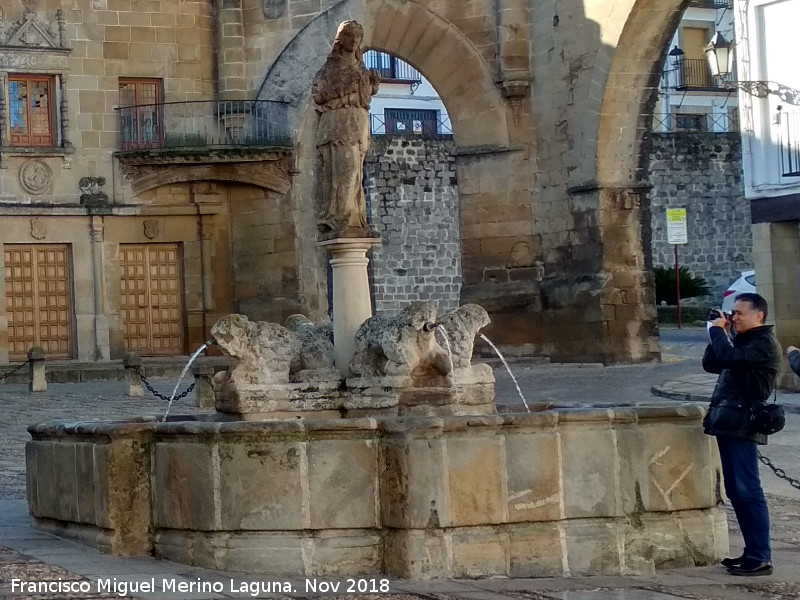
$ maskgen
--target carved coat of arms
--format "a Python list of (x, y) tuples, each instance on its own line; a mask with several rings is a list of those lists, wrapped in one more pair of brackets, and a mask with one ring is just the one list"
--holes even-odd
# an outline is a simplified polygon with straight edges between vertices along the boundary
[(143, 221), (144, 235), (150, 239), (155, 239), (159, 234), (159, 225), (158, 220), (152, 219)]
[(47, 234), (46, 224), (45, 221), (38, 217), (34, 217), (30, 219), (30, 233), (33, 238), (37, 240), (41, 240), (45, 238)]
[(262, 6), (265, 17), (269, 19), (274, 19), (278, 18), (284, 14), (286, 7), (286, 0), (262, 0)]

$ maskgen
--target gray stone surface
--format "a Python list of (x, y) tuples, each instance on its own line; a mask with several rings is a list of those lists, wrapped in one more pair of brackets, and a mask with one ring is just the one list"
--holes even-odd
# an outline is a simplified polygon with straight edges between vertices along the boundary
[(372, 224), (381, 237), (381, 246), (373, 250), (372, 263), (376, 313), (395, 313), (412, 300), (433, 300), (441, 313), (458, 308), (462, 281), (461, 257), (460, 212), (455, 162), (451, 154), (455, 144), (450, 140), (421, 139), (404, 137), (374, 138), (364, 166), (369, 213)]
[(742, 151), (739, 133), (697, 133), (684, 132), (677, 134), (653, 134), (650, 164), (652, 189), (650, 193), (653, 264), (657, 266), (674, 266), (674, 247), (667, 242), (665, 208), (687, 208), (688, 244), (679, 246), (679, 262), (695, 274), (704, 277), (708, 283), (711, 292), (710, 297), (686, 300), (688, 304), (706, 301), (718, 304), (724, 291), (742, 270), (752, 268), (752, 238), (749, 202), (744, 199), (742, 176)]

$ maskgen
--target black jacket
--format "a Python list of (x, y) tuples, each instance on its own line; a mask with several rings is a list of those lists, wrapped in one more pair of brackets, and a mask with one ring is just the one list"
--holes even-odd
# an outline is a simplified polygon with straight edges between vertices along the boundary
[(734, 336), (732, 346), (721, 327), (710, 327), (711, 341), (705, 351), (702, 363), (705, 371), (720, 374), (704, 422), (705, 433), (712, 435), (727, 435), (749, 439), (765, 445), (767, 439), (765, 435), (751, 432), (748, 427), (748, 413), (750, 408), (766, 402), (774, 389), (781, 360), (781, 350), (772, 330), (772, 326), (760, 326)]
[(788, 359), (789, 365), (793, 372), (799, 376), (800, 376), (800, 351), (795, 350), (788, 354)]

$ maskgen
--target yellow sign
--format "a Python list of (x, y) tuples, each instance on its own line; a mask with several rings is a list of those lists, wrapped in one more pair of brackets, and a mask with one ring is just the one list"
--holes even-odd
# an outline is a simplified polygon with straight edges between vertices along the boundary
[(687, 214), (685, 208), (666, 209), (667, 229), (668, 244), (688, 244), (687, 221)]

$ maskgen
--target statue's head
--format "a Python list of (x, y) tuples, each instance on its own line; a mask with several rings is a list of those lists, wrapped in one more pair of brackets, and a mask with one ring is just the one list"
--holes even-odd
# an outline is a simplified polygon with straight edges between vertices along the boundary
[(364, 30), (361, 24), (353, 20), (342, 22), (339, 26), (334, 41), (334, 50), (341, 49), (350, 52), (360, 52), (360, 48), (364, 35)]

